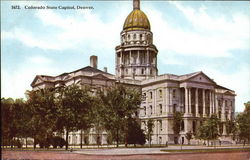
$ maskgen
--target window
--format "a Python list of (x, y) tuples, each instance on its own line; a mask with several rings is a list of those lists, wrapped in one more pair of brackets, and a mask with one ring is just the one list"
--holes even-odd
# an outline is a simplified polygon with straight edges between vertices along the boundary
[(162, 144), (162, 137), (159, 137), (159, 144)]
[(218, 100), (218, 105), (221, 106), (221, 100)]
[(146, 106), (144, 106), (144, 115), (146, 115)]
[(133, 72), (134, 73), (136, 73), (136, 69), (134, 67)]
[(173, 93), (173, 98), (176, 98), (176, 90), (174, 88)]
[(221, 119), (221, 111), (218, 112), (219, 116), (219, 119)]
[(128, 40), (130, 40), (130, 35), (128, 35)]
[(152, 75), (152, 69), (150, 69), (150, 75)]
[(162, 120), (159, 120), (159, 128), (161, 132), (162, 130)]
[(140, 40), (142, 40), (142, 34), (140, 34)]
[(181, 131), (184, 131), (184, 121), (181, 121)]
[(153, 97), (153, 93), (151, 91), (150, 93), (150, 99), (154, 98)]
[(196, 122), (194, 120), (192, 125), (193, 129), (193, 133), (197, 132), (196, 131)]
[(154, 114), (153, 113), (153, 109), (151, 104), (150, 106), (150, 115)]
[(175, 113), (177, 108), (177, 105), (175, 103), (173, 106), (173, 113)]
[(134, 34), (133, 37), (134, 41), (136, 38), (136, 34)]
[(141, 69), (141, 73), (143, 76), (144, 72), (144, 69)]
[(145, 101), (146, 99), (146, 93), (143, 93), (142, 96), (142, 101)]
[(159, 98), (162, 98), (162, 90), (159, 90)]
[(138, 111), (135, 111), (135, 116), (138, 117)]
[(159, 111), (161, 115), (162, 113), (162, 104), (159, 104)]
[(128, 74), (128, 69), (124, 70), (126, 71), (126, 74)]

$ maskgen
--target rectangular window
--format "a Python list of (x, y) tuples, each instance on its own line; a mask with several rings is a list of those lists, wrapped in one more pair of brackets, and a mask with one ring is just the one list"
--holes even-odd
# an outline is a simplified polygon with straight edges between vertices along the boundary
[(162, 113), (162, 104), (159, 104), (159, 111), (161, 115)]
[(162, 121), (160, 120), (159, 119), (159, 123), (160, 127), (159, 125), (160, 131), (162, 131)]
[(153, 113), (153, 109), (151, 104), (150, 106), (150, 115), (154, 114)]
[(173, 98), (176, 98), (176, 90), (174, 88), (173, 93)]

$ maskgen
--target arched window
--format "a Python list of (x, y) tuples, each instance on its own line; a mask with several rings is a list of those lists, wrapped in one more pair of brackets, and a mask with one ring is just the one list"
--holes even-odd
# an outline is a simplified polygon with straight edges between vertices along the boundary
[(159, 98), (162, 98), (162, 90), (159, 90)]
[(154, 98), (153, 97), (153, 93), (151, 91), (150, 93), (150, 99)]
[(133, 37), (134, 41), (136, 38), (136, 34), (134, 34)]

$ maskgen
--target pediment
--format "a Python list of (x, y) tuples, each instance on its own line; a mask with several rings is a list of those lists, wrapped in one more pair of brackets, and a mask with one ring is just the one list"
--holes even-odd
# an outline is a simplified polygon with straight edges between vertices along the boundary
[(213, 80), (203, 73), (201, 71), (201, 73), (187, 79), (186, 81), (191, 82), (201, 83), (212, 84), (216, 84)]
[(44, 81), (38, 76), (37, 75), (31, 84), (31, 86), (33, 86), (42, 82)]
[(234, 93), (230, 91), (227, 91), (223, 93), (226, 95), (236, 95)]

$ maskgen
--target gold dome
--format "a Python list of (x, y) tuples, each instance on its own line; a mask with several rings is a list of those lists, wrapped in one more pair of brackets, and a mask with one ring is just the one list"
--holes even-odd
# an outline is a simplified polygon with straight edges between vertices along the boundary
[(123, 30), (129, 31), (134, 30), (150, 30), (150, 23), (145, 13), (139, 9), (134, 9), (127, 17), (124, 23)]

